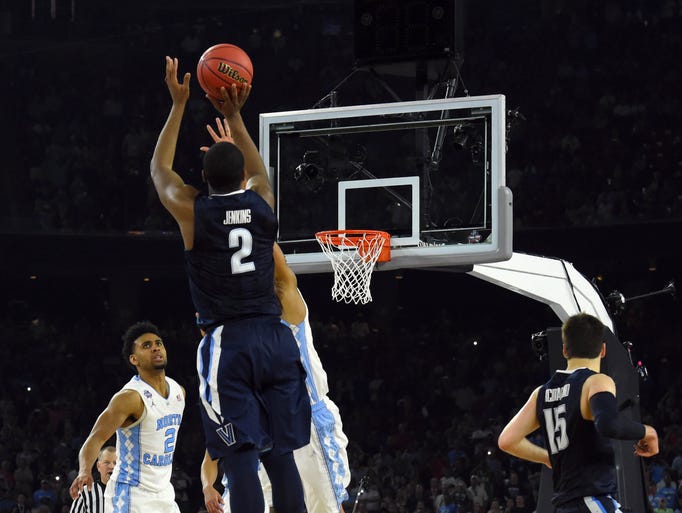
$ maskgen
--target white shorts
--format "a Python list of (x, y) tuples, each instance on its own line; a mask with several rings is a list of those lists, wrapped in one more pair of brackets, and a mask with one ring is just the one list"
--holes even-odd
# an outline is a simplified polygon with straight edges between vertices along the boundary
[[(312, 420), (310, 444), (294, 451), (295, 461), (302, 480), (307, 513), (338, 513), (344, 500), (348, 499), (347, 487), (350, 482), (350, 471), (346, 449), (348, 440), (343, 430), (338, 407), (327, 396), (312, 405)], [(266, 472), (261, 464), (258, 469), (265, 500), (265, 513), (269, 512), (272, 507), (271, 485)], [(229, 495), (226, 488), (224, 512), (229, 513)]]
[(167, 489), (161, 492), (153, 492), (123, 483), (113, 483), (111, 480), (107, 485), (104, 496), (105, 504), (104, 510), (108, 513), (180, 513), (180, 509), (175, 501), (175, 491), (170, 483)]

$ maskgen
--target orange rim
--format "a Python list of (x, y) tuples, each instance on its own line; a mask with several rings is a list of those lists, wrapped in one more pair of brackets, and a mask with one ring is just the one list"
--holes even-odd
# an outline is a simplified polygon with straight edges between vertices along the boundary
[(316, 237), (320, 243), (326, 243), (328, 242), (337, 247), (350, 244), (358, 248), (358, 250), (362, 255), (362, 247), (358, 243), (368, 237), (375, 237), (381, 239), (382, 248), (377, 259), (378, 262), (383, 262), (390, 261), (390, 233), (379, 230), (354, 230), (348, 229), (346, 230), (329, 230), (316, 233)]

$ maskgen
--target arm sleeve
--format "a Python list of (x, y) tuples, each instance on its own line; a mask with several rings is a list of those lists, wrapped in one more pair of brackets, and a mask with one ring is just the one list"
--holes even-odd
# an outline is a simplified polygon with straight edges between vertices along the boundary
[(643, 424), (623, 418), (618, 413), (616, 399), (612, 393), (604, 391), (594, 394), (590, 399), (590, 405), (594, 418), (595, 427), (602, 436), (622, 440), (641, 440), (645, 435), (645, 428)]

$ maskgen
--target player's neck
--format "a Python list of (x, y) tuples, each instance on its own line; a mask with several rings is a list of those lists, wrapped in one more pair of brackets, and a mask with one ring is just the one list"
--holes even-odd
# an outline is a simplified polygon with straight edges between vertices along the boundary
[(240, 190), (243, 190), (243, 188), (239, 188), (228, 190), (224, 189), (215, 189), (209, 185), (208, 188), (208, 192), (209, 196), (218, 195), (228, 195)]
[(571, 371), (580, 368), (588, 368), (596, 372), (600, 372), (600, 367), (601, 357), (596, 358), (572, 358), (567, 361), (566, 371)]
[(165, 374), (165, 370), (161, 370), (154, 372), (145, 372), (139, 374), (140, 379), (151, 386), (163, 397), (167, 397), (169, 392), (169, 388), (167, 383)]

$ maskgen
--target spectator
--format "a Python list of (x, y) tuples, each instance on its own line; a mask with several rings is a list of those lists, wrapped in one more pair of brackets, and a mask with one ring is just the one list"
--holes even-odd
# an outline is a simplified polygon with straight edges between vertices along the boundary
[(674, 472), (678, 479), (682, 479), (682, 455), (681, 453), (677, 453), (673, 459), (671, 465), (671, 470)]
[(676, 492), (677, 488), (677, 484), (672, 478), (672, 474), (670, 468), (664, 471), (662, 479), (656, 483), (656, 488), (659, 493), (664, 489), (671, 489)]
[(441, 490), (448, 490), (449, 487), (455, 485), (457, 481), (455, 477), (452, 474), (452, 470), (450, 466), (446, 466), (443, 470), (443, 475), (440, 480), (440, 486)]
[(671, 507), (669, 506), (665, 498), (663, 497), (659, 497), (656, 502), (656, 504), (654, 508), (654, 513), (673, 513), (676, 511)]
[(666, 502), (666, 505), (676, 511), (678, 507), (677, 490), (677, 485), (672, 481), (670, 472), (667, 469), (664, 473), (663, 478), (657, 485), (656, 498), (656, 503), (658, 504), (660, 498), (664, 498)]
[(465, 482), (460, 479), (457, 479), (454, 489), (454, 497), (456, 506), (458, 512), (471, 513), (473, 510), (473, 498), (470, 491), (468, 489)]
[(517, 495), (514, 500), (513, 506), (509, 509), (510, 513), (531, 513), (531, 509), (527, 503), (525, 495)]
[(657, 495), (657, 489), (655, 483), (649, 483), (647, 487), (647, 498), (649, 505), (653, 508), (657, 507), (659, 498)]
[(364, 505), (367, 512), (370, 513), (375, 513), (379, 511), (381, 503), (381, 495), (378, 488), (376, 484), (370, 481), (366, 488), (365, 492), (361, 497), (361, 501)]
[(48, 480), (43, 478), (40, 482), (40, 487), (34, 491), (33, 496), (33, 502), (34, 506), (43, 504), (48, 506), (50, 510), (54, 509), (57, 503), (57, 497), (56, 493)]
[(31, 510), (31, 513), (53, 513), (54, 509), (50, 504), (48, 497), (43, 497), (39, 504), (34, 504)]
[(436, 513), (458, 513), (458, 508), (456, 503), (455, 492), (455, 485), (450, 483), (447, 487), (443, 497), (443, 501)]
[(523, 495), (528, 496), (529, 491), (526, 484), (520, 481), (519, 474), (515, 471), (510, 471), (509, 478), (505, 481), (504, 490), (504, 497), (507, 499), (515, 499), (519, 495)]
[(4, 459), (0, 464), (0, 497), (9, 495), (14, 492), (15, 486), (15, 479), (10, 460)]
[(12, 513), (29, 513), (30, 511), (29, 505), (27, 503), (26, 495), (19, 493), (16, 497), (16, 503), (9, 512)]
[(34, 489), (34, 474), (30, 467), (26, 458), (21, 458), (17, 457), (17, 467), (14, 473), (16, 491), (29, 497)]
[(429, 487), (425, 494), (430, 502), (430, 507), (433, 511), (437, 511), (440, 505), (436, 502), (438, 498), (442, 499), (442, 491), (440, 485), (440, 480), (435, 477), (431, 477), (429, 481)]
[(490, 503), (490, 507), (488, 508), (487, 513), (499, 513), (505, 508), (500, 504), (500, 500), (496, 498), (493, 498)]
[(658, 487), (658, 483), (662, 481), (665, 472), (667, 468), (667, 466), (662, 456), (655, 457), (655, 458), (648, 467), (649, 471), (649, 481), (657, 485)]
[(468, 487), (472, 500), (474, 513), (484, 513), (487, 511), (488, 503), (488, 494), (485, 486), (481, 481), (478, 475), (472, 474), (470, 478), (470, 486)]

